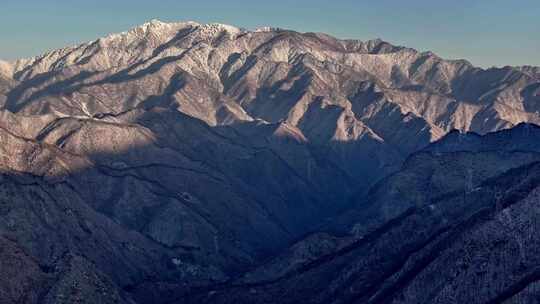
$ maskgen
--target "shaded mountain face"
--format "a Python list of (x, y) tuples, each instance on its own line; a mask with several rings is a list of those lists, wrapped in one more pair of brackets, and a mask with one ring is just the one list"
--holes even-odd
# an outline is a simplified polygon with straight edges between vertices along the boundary
[[(411, 156), (399, 171), (378, 183), (365, 198), (359, 198), (353, 214), (342, 217), (349, 220), (349, 232), (337, 236), (330, 233), (316, 233), (298, 242), (283, 253), (228, 284), (200, 289), (182, 300), (195, 303), (536, 303), (538, 299), (538, 230), (538, 209), (540, 201), (540, 150), (530, 145), (513, 144), (512, 138), (519, 138), (524, 129), (528, 128), (532, 137), (540, 135), (539, 127), (522, 125), (518, 128), (484, 135), (463, 134), (482, 142), (474, 147), (461, 149), (458, 145), (443, 152), (438, 147), (441, 143), (449, 144), (458, 138), (450, 136)], [(491, 149), (495, 143), (499, 144), (499, 149)]]
[[(540, 79), (537, 67), (478, 69), (464, 61), (451, 61), (379, 40), (366, 41), (340, 40), (327, 35), (268, 28), (251, 31), (220, 24), (166, 23), (155, 20), (131, 30), (33, 58), (0, 63), (0, 235), (2, 266), (17, 279), (0, 282), (0, 298), (10, 302), (69, 303), (86, 300), (90, 303), (165, 303), (178, 300), (211, 301), (222, 295), (216, 285), (230, 293), (231, 302), (257, 296), (243, 286), (262, 285), (270, 302), (273, 296), (288, 290), (299, 296), (289, 300), (323, 301), (341, 288), (342, 269), (362, 257), (377, 259), (398, 256), (417, 245), (431, 241), (428, 235), (404, 234), (417, 224), (433, 233), (447, 228), (491, 201), (488, 195), (468, 210), (468, 198), (459, 203), (444, 225), (435, 215), (421, 222), (420, 215), (411, 213), (412, 222), (395, 223), (406, 214), (432, 208), (428, 202), (460, 197), (451, 193), (469, 192), (515, 168), (537, 161), (537, 127), (521, 122), (540, 123), (538, 108)], [(325, 294), (295, 290), (292, 281), (306, 279)], [(353, 299), (366, 289), (353, 287), (342, 299)], [(403, 233), (405, 241), (386, 253), (388, 243), (399, 239)], [(314, 269), (314, 273), (290, 275), (296, 267)], [(338, 280), (329, 288), (321, 271)], [(393, 274), (394, 263), (376, 275)], [(373, 245), (377, 254), (361, 251)], [(341, 252), (359, 256), (340, 259)], [(377, 285), (370, 292), (386, 292)], [(506, 131), (487, 133), (513, 127)]]

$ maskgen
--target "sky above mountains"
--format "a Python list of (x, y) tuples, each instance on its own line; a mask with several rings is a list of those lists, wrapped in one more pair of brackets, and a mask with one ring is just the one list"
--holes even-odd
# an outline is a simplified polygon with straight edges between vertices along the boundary
[(324, 32), (342, 38), (351, 38), (366, 40), (379, 37), (392, 43), (416, 48), (422, 51), (430, 50), (445, 58), (464, 58), (481, 67), (512, 65), (540, 65), (540, 0), (472, 0), (438, 1), (416, 0), (402, 1), (392, 0), (345, 0), (325, 1), (321, 0), (299, 1), (284, 0), (262, 1), (233, 0), (229, 1), (118, 0), (69, 1), (65, 0), (3, 0), (0, 15), (0, 58), (7, 60), (37, 55), (48, 50), (95, 39), (109, 33), (123, 31), (154, 18), (164, 21), (182, 21), (191, 20), (203, 23), (219, 22), (252, 29), (263, 26), (283, 27), (301, 31)]

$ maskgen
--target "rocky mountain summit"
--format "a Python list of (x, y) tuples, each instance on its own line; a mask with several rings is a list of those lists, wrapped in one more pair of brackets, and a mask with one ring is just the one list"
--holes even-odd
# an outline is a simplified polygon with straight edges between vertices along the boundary
[[(418, 287), (433, 286), (433, 293), (423, 302), (450, 298), (452, 291), (440, 291), (445, 281), (428, 279), (442, 269), (453, 273), (453, 266), (437, 255), (443, 247), (449, 255), (467, 242), (507, 239), (508, 245), (498, 247), (501, 255), (510, 254), (512, 234), (489, 235), (497, 220), (482, 218), (473, 225), (465, 220), (483, 213), (504, 217), (507, 211), (524, 221), (534, 220), (534, 170), (538, 155), (540, 84), (538, 67), (478, 68), (463, 60), (445, 60), (432, 53), (394, 45), (379, 39), (367, 41), (343, 40), (319, 33), (304, 33), (269, 27), (252, 31), (222, 24), (166, 23), (154, 20), (128, 31), (27, 59), (0, 63), (0, 267), (16, 278), (0, 280), (0, 303), (173, 303), (185, 301), (273, 303), (283, 291), (292, 295), (282, 302), (385, 302), (391, 301), (416, 302)], [(501, 297), (529, 278), (523, 272), (496, 288), (484, 287), (482, 299)], [(433, 257), (422, 278), (413, 258), (423, 259)], [(510, 263), (506, 269), (489, 270), (502, 277), (522, 266)], [(489, 209), (497, 192), (503, 209)], [(462, 231), (480, 233), (483, 238), (473, 235), (467, 241)], [(524, 285), (530, 294), (535, 292), (533, 283)], [(398, 258), (411, 255), (410, 265)], [(524, 262), (527, 267), (536, 265), (533, 258)]]

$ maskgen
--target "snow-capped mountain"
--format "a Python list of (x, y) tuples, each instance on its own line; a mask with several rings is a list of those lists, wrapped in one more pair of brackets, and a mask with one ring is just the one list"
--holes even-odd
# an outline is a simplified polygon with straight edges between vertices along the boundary
[[(424, 189), (410, 177), (411, 155), (419, 150), (441, 148), (428, 157), (423, 173), (446, 170), (433, 159), (455, 146), (445, 144), (455, 135), (475, 131), (478, 136), (527, 123), (540, 123), (540, 73), (537, 67), (478, 68), (463, 60), (445, 60), (432, 53), (394, 45), (379, 39), (366, 41), (343, 40), (319, 33), (302, 33), (268, 26), (253, 31), (223, 24), (167, 23), (154, 20), (127, 31), (32, 58), (0, 63), (0, 193), (0, 244), (5, 248), (0, 257), (24, 265), (25, 272), (5, 268), (18, 277), (11, 282), (0, 281), (0, 296), (17, 301), (22, 298), (48, 303), (76, 301), (65, 294), (73, 280), (77, 282), (77, 296), (85, 295), (95, 302), (158, 303), (174, 302), (186, 296), (201, 301), (196, 293), (248, 273), (253, 275), (247, 285), (269, 277), (261, 262), (272, 257), (270, 274), (288, 270), (290, 256), (317, 259), (320, 252), (330, 255), (401, 213), (395, 191), (387, 194), (381, 184), (393, 189), (410, 189), (413, 202)], [(514, 158), (506, 165), (480, 176), (482, 181), (535, 159), (532, 155)], [(358, 235), (341, 239), (326, 232), (350, 233), (351, 224)], [(452, 168), (461, 168), (468, 158), (451, 159)], [(233, 302), (245, 296), (244, 289), (230, 295)], [(368, 214), (373, 216), (371, 225), (357, 224)], [(387, 180), (395, 172), (401, 179)], [(500, 160), (500, 155), (489, 155), (489, 159)], [(439, 183), (440, 189), (456, 186)], [(377, 205), (364, 201), (371, 197)], [(303, 237), (327, 229), (325, 233)]]

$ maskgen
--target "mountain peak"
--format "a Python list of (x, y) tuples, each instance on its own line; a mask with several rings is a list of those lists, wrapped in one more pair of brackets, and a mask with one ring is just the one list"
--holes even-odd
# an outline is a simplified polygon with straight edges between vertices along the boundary
[(168, 36), (172, 35), (176, 32), (183, 28), (187, 27), (191, 27), (200, 26), (200, 24), (192, 21), (171, 23), (163, 22), (157, 19), (153, 19), (151, 20), (124, 32), (110, 34), (103, 38), (98, 39), (98, 41), (108, 41), (121, 39), (125, 39), (130, 40), (138, 38), (145, 37), (151, 34), (161, 36)]
[(164, 22), (157, 19), (153, 19), (151, 20), (124, 32), (111, 34), (103, 38), (98, 39), (97, 41), (103, 44), (108, 44), (112, 42), (123, 44), (129, 44), (133, 42), (144, 41), (154, 41), (156, 45), (164, 43), (174, 37), (177, 33), (183, 29), (190, 28), (198, 29), (203, 36), (213, 36), (226, 31), (232, 38), (245, 30), (229, 25), (217, 23), (202, 24), (193, 21), (177, 22)]
[(160, 21), (162, 20), (157, 19), (154, 18), (144, 24), (155, 25), (162, 25), (167, 23), (165, 22)]

